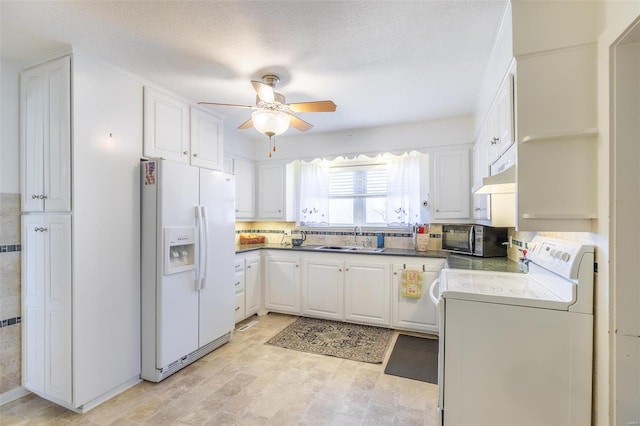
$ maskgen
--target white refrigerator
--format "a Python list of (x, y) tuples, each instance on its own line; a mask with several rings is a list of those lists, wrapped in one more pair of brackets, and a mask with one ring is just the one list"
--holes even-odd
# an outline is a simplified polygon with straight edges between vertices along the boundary
[(234, 280), (235, 184), (233, 175), (164, 160), (141, 160), (141, 305), (141, 337), (142, 343), (141, 377), (149, 381), (158, 382), (229, 341), (234, 327)]

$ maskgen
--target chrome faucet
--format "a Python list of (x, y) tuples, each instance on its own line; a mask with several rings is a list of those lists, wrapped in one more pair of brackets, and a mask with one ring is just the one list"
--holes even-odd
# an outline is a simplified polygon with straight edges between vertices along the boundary
[(357, 246), (357, 236), (358, 230), (362, 236), (362, 230), (361, 226), (357, 225), (354, 228), (354, 246)]

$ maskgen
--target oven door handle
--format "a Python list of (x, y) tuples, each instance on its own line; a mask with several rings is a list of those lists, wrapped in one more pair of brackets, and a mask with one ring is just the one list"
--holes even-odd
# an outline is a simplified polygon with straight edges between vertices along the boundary
[(434, 293), (435, 288), (439, 285), (440, 279), (441, 278), (435, 278), (431, 284), (429, 288), (429, 296), (436, 307), (437, 306), (438, 306), (439, 301), (439, 297), (436, 297)]

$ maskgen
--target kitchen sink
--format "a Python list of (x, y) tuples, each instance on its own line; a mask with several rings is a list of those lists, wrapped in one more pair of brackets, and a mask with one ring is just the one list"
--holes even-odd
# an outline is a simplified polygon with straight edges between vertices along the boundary
[(382, 252), (386, 249), (382, 248), (365, 247), (355, 246), (320, 246), (315, 249), (317, 250), (324, 251), (347, 252), (368, 252), (375, 253)]

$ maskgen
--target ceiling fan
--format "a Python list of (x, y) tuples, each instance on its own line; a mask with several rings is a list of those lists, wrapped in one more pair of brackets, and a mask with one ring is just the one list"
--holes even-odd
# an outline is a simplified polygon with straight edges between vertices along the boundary
[[(272, 137), (284, 133), (290, 125), (300, 131), (307, 131), (314, 126), (298, 117), (292, 113), (321, 112), (333, 112), (337, 109), (335, 103), (329, 100), (294, 103), (287, 104), (283, 95), (274, 90), (280, 80), (277, 75), (269, 74), (262, 77), (262, 81), (253, 80), (251, 82), (257, 94), (255, 106), (208, 102), (199, 102), (199, 104), (244, 108), (255, 110), (250, 118), (239, 126), (238, 129), (246, 129), (252, 127), (269, 137), (270, 141)], [(272, 150), (275, 151), (275, 143)]]

